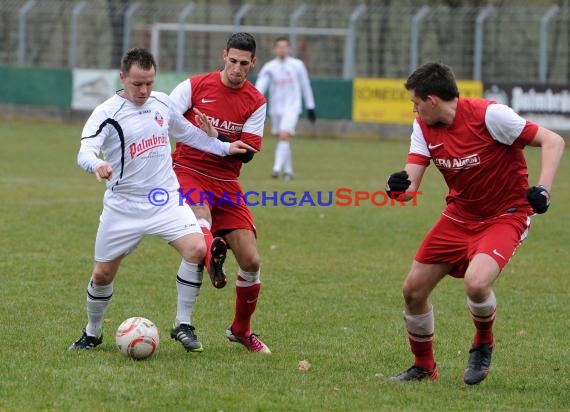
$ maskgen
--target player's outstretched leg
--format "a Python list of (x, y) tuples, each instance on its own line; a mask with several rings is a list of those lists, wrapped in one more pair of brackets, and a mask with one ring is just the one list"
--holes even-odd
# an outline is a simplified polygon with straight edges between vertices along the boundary
[(438, 380), (438, 370), (435, 361), (433, 351), (434, 323), (433, 307), (429, 312), (421, 315), (411, 315), (404, 313), (408, 334), (408, 338), (411, 349), (415, 357), (414, 365), (401, 373), (388, 379), (393, 382), (429, 380)]
[(227, 253), (227, 245), (224, 239), (220, 237), (215, 237), (212, 242), (206, 260), (209, 256), (208, 264), (207, 266), (211, 281), (214, 287), (220, 289), (226, 286), (227, 282), (227, 277), (223, 268)]
[(236, 285), (236, 304), (234, 320), (231, 326), (227, 328), (226, 335), (231, 342), (241, 343), (251, 352), (267, 354), (271, 354), (270, 349), (261, 341), (257, 335), (251, 332), (251, 318), (255, 310), (261, 286), (259, 269), (257, 272), (246, 272), (240, 268)]
[(96, 285), (92, 279), (88, 282), (87, 293), (87, 308), (88, 322), (80, 338), (69, 347), (69, 351), (78, 350), (87, 350), (92, 349), (102, 343), (102, 329), (105, 310), (112, 298), (113, 292), (113, 282), (106, 285)]
[(179, 341), (188, 352), (203, 352), (203, 347), (196, 334), (195, 329), (192, 325), (191, 317), (194, 304), (196, 303), (202, 283), (203, 274), (202, 265), (189, 262), (183, 259), (181, 263), (178, 271), (176, 280), (178, 297), (177, 304), (177, 311), (175, 324), (171, 332), (171, 338)]
[(279, 139), (277, 143), (275, 151), (275, 158), (273, 167), (272, 172), (272, 178), (278, 178), (282, 170), (286, 160), (289, 142), (284, 140)]
[(219, 237), (214, 238), (211, 232), (211, 224), (207, 219), (199, 218), (198, 222), (202, 231), (206, 245), (206, 250), (205, 265), (210, 277), (212, 283), (215, 288), (223, 288), (227, 283), (227, 277), (223, 269), (223, 264), (224, 264), (227, 252), (227, 245), (223, 238)]
[(285, 162), (284, 167), (284, 172), (283, 176), (284, 180), (289, 181), (293, 179), (293, 168), (292, 157), (292, 153), (289, 141), (287, 141), (287, 146)]
[(494, 322), (496, 311), (496, 300), (493, 290), (484, 302), (478, 303), (472, 301), (468, 298), (467, 303), (474, 324), (476, 328), (476, 332), (472, 346), (469, 352), (470, 354), (468, 362), (464, 372), (464, 382), (469, 385), (474, 385), (479, 383), (487, 377), (490, 369), (492, 353), (494, 348), (494, 339), (492, 329)]
[[(69, 348), (69, 350), (88, 350), (94, 348), (102, 343), (102, 330), (105, 310), (111, 301), (113, 294), (113, 281), (115, 277), (122, 259), (122, 255), (113, 260), (107, 261), (96, 261), (93, 270), (91, 277), (88, 283), (86, 294), (87, 300), (86, 305), (88, 322), (84, 329), (81, 337), (73, 344)], [(99, 243), (97, 240), (95, 248), (97, 253)]]

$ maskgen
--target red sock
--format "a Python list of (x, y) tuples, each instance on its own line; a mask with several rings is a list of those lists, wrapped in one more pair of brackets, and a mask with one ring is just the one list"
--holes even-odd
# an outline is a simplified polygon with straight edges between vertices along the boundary
[(415, 365), (423, 369), (431, 371), (435, 366), (435, 362), (433, 348), (433, 340), (431, 339), (424, 341), (419, 341), (415, 340), (413, 336), (409, 332), (408, 334), (410, 347), (412, 352), (415, 356)]
[(213, 236), (210, 230), (210, 229), (205, 226), (200, 226), (201, 230), (204, 235), (204, 239), (206, 244), (206, 249), (205, 264), (207, 271), (211, 270), (209, 269), (211, 258), (211, 245), (213, 241)]
[[(231, 326), (231, 330), (234, 335), (242, 337), (251, 335), (251, 317), (255, 310), (258, 296), (259, 296), (261, 285), (260, 283), (256, 283), (249, 286), (236, 286), (236, 299), (235, 314), (233, 322)], [(248, 282), (240, 276), (238, 276), (238, 283)]]
[(472, 319), (474, 324), (476, 328), (476, 331), (473, 343), (474, 346), (478, 346), (487, 344), (492, 345), (494, 341), (493, 334), (493, 326), (495, 318), (495, 311), (492, 314), (486, 317), (476, 316), (472, 314)]

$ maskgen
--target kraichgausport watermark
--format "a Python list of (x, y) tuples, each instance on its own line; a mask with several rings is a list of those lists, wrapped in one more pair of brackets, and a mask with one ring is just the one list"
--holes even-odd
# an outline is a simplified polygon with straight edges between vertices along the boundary
[[(371, 204), (378, 207), (389, 206), (417, 206), (417, 196), (422, 195), (421, 191), (392, 192), (392, 198), (384, 191), (357, 191), (347, 188), (339, 188), (334, 191), (319, 191), (315, 192), (305, 191), (267, 191), (223, 192), (219, 195), (211, 191), (199, 191), (194, 188), (186, 190), (180, 188), (176, 195), (162, 188), (154, 188), (148, 192), (148, 202), (155, 206), (163, 206), (171, 202), (171, 197), (176, 196), (178, 205), (182, 206), (186, 203), (192, 206), (206, 205), (211, 207), (218, 206), (240, 206), (244, 205), (249, 207), (262, 206), (266, 207), (287, 206), (299, 206), (322, 207), (339, 206), (343, 207), (350, 206), (360, 206), (366, 204)], [(404, 201), (404, 197), (409, 197), (409, 201)]]

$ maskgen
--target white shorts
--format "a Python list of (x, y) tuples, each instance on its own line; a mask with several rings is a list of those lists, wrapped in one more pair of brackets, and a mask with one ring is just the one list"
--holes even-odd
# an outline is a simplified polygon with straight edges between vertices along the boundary
[(185, 235), (193, 233), (202, 233), (195, 216), (191, 209), (184, 201), (180, 207), (178, 200), (179, 196), (178, 192), (170, 193), (169, 202), (162, 206), (156, 206), (150, 203), (147, 197), (129, 196), (106, 191), (103, 202), (103, 211), (101, 215), (95, 243), (95, 261), (104, 262), (110, 261), (133, 252), (145, 235), (156, 235), (170, 243)]
[(283, 113), (270, 115), (272, 128), (272, 133), (277, 134), (280, 132), (286, 132), (291, 135), (295, 134), (296, 125), (297, 125), (299, 117), (299, 113), (293, 110)]

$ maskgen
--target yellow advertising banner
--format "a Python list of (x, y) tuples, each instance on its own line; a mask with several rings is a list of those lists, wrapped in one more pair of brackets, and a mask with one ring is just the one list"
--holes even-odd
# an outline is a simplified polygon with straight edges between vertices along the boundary
[[(414, 118), (413, 105), (410, 100), (409, 92), (404, 87), (405, 79), (355, 78), (353, 82), (353, 107), (352, 120), (358, 122), (389, 124), (411, 124)], [(461, 97), (482, 97), (483, 93), (483, 84), (479, 81), (457, 81)]]

